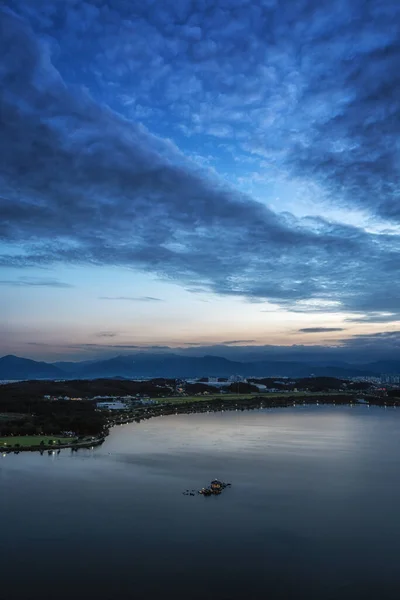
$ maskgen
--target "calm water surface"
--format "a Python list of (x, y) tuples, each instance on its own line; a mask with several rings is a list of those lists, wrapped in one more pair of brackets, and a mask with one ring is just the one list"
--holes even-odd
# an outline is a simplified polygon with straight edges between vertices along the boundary
[[(98, 600), (156, 598), (217, 598), (224, 600), (269, 598), (350, 599), (398, 599), (400, 595), (399, 551), (400, 547), (400, 410), (376, 408), (318, 407), (171, 416), (114, 428), (101, 448), (75, 453), (66, 450), (55, 456), (30, 453), (0, 457), (0, 600), (28, 600), (35, 598), (92, 598)], [(183, 496), (183, 490), (203, 487), (215, 476), (233, 483), (220, 497)]]

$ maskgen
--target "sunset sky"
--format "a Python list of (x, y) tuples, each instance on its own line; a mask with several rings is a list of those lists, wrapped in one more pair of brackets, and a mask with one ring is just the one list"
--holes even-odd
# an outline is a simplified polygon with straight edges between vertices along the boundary
[(296, 0), (192, 0), (155, 1), (97, 0), (5, 0), (0, 11), (0, 315), (0, 356), (8, 353), (39, 359), (82, 359), (126, 353), (139, 347), (280, 346), (304, 345), (356, 347), (376, 343), (397, 351), (400, 346), (400, 43), (400, 4), (394, 0)]

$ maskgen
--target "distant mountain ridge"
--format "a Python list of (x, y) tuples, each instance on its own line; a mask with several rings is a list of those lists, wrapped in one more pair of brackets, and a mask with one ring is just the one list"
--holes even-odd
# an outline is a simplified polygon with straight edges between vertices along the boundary
[(40, 362), (29, 359), (17, 357), (13, 355), (8, 355), (0, 358), (0, 379), (55, 379), (65, 376), (65, 372), (53, 365), (45, 362)]
[(0, 358), (0, 379), (5, 380), (42, 379), (89, 379), (118, 377), (133, 378), (142, 378), (167, 377), (165, 378), (239, 375), (247, 377), (307, 377), (311, 375), (320, 376), (347, 377), (378, 376), (383, 373), (400, 374), (400, 361), (380, 361), (363, 365), (353, 365), (348, 363), (328, 365), (314, 365), (304, 362), (275, 361), (267, 360), (247, 362), (234, 361), (222, 357), (206, 355), (201, 357), (186, 356), (170, 353), (147, 354), (143, 353), (130, 356), (118, 356), (110, 359), (93, 361), (47, 363), (9, 355)]

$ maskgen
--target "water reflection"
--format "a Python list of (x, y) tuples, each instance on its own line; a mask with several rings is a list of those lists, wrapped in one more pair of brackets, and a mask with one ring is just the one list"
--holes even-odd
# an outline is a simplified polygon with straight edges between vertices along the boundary
[[(400, 586), (397, 564), (397, 549), (400, 532), (398, 471), (400, 466), (399, 413), (389, 408), (305, 406), (301, 405), (287, 409), (172, 416), (115, 428), (103, 446), (76, 452), (63, 451), (51, 456), (34, 453), (10, 455), (0, 462), (0, 548), (3, 570), (0, 596), (10, 600), (33, 598), (52, 588), (60, 599), (75, 597), (78, 590), (90, 590), (89, 597), (104, 600), (120, 596), (124, 598), (172, 597), (177, 598), (300, 598), (397, 598)], [(182, 489), (198, 489), (215, 477), (232, 482), (233, 486), (218, 498), (182, 497)]]

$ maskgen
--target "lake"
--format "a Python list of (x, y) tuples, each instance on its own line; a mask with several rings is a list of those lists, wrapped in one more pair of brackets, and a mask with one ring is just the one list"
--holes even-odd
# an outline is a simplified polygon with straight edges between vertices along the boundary
[[(169, 416), (114, 428), (102, 446), (91, 450), (63, 451), (58, 455), (23, 453), (0, 457), (0, 512), (1, 600), (27, 600), (50, 596), (59, 600), (84, 597), (97, 600), (157, 598), (282, 599), (290, 598), (327, 599), (398, 599), (400, 595), (399, 549), (400, 545), (400, 410), (365, 406), (300, 406), (284, 409)], [(233, 484), (218, 497), (183, 496), (185, 489), (200, 489), (216, 477)]]

